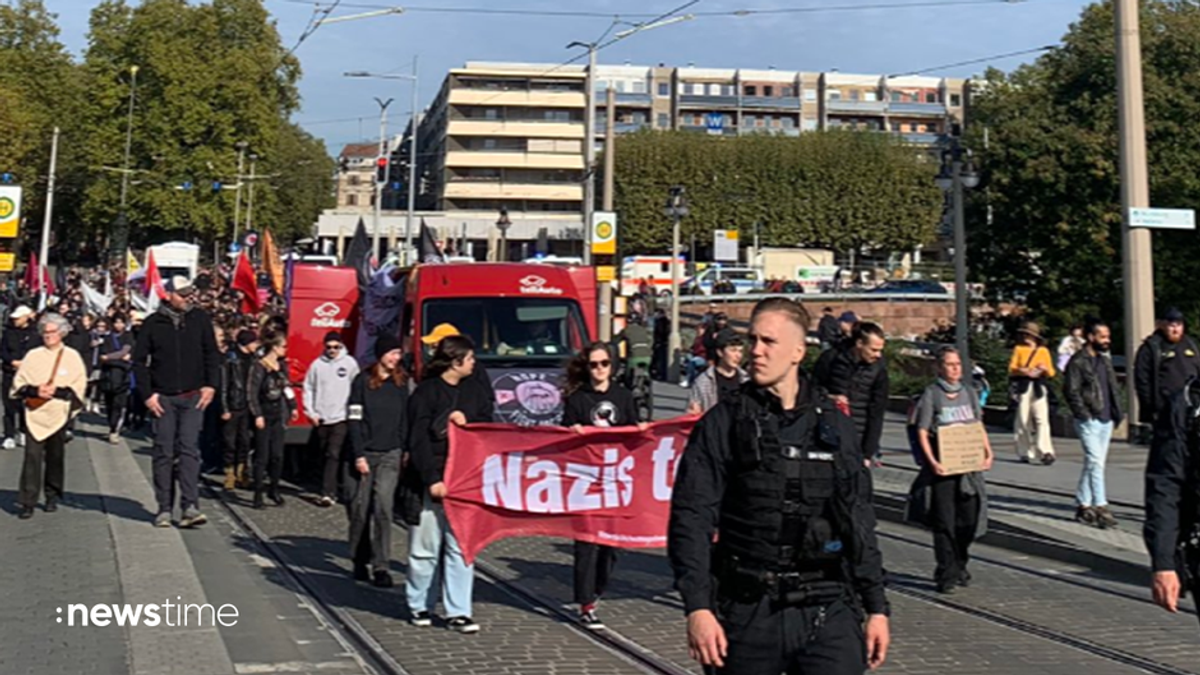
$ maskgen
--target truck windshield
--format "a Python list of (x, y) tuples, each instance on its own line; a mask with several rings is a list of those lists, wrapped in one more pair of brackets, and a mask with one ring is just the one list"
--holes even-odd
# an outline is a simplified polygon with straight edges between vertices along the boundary
[(486, 363), (508, 362), (533, 363), (548, 366), (558, 366), (581, 349), (586, 332), (578, 303), (567, 299), (503, 298), (450, 298), (431, 300), (424, 303), (422, 323), (426, 333), (440, 324), (450, 324), (472, 339), (476, 346), (476, 357)]

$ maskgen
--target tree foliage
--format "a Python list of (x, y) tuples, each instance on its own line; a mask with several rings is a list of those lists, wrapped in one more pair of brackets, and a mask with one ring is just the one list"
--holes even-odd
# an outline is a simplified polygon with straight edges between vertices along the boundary
[[(1114, 24), (1111, 2), (1088, 6), (1055, 51), (1010, 74), (989, 71), (984, 88), (972, 99), (971, 144), (980, 155), (987, 190), (976, 191), (969, 233), (971, 263), (976, 280), (985, 281), (993, 296), (1025, 298), (1033, 312), (1059, 327), (1094, 313), (1111, 320), (1121, 316), (1121, 215)], [(1200, 128), (1195, 123), (1200, 113), (1200, 6), (1185, 2), (1149, 0), (1141, 4), (1141, 35), (1144, 64), (1145, 110), (1152, 205), (1164, 207), (1200, 208)], [(1157, 301), (1181, 306), (1190, 317), (1200, 316), (1200, 296), (1190, 292), (1190, 282), (1200, 274), (1200, 249), (1194, 232), (1154, 232)], [(993, 208), (990, 226), (984, 214), (985, 204)]]
[[(26, 223), (40, 224), (52, 126), (61, 126), (55, 210), (58, 239), (73, 248), (89, 243), (102, 245), (119, 211), (133, 65), (138, 67), (133, 122), (127, 211), (134, 246), (177, 238), (201, 242), (228, 241), (233, 224), (239, 141), (258, 156), (254, 212), (255, 228), (269, 227), (282, 242), (308, 234), (321, 209), (332, 205), (333, 163), (322, 143), (289, 120), (299, 107), (299, 62), (286, 51), (261, 0), (208, 0), (204, 4), (177, 0), (145, 0), (134, 6), (122, 0), (104, 0), (92, 10), (86, 51), (76, 64), (59, 42), (54, 17), (39, 0), (22, 0), (0, 7), (0, 136), (0, 170), (14, 173), (25, 188)], [(249, 180), (242, 179), (243, 225)]]
[(691, 214), (682, 221), (683, 236), (709, 240), (713, 229), (734, 229), (751, 234), (757, 221), (763, 246), (818, 246), (843, 251), (853, 249), (901, 250), (932, 241), (944, 199), (932, 180), (937, 167), (923, 153), (887, 135), (844, 131), (814, 132), (792, 137), (758, 134), (734, 138), (713, 137), (687, 132), (646, 132), (617, 138), (615, 154), (615, 206), (621, 215), (623, 246), (632, 251), (664, 250), (670, 246), (672, 224), (662, 213), (670, 185), (685, 186)]

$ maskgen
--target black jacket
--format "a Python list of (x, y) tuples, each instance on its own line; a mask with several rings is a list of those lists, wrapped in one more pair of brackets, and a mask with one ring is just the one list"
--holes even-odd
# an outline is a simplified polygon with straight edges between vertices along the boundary
[(588, 383), (568, 396), (564, 405), (562, 425), (570, 427), (575, 425), (615, 427), (636, 425), (639, 421), (637, 409), (633, 394), (627, 389), (613, 380), (605, 392), (598, 392)]
[(254, 355), (245, 353), (240, 348), (233, 346), (223, 356), (220, 369), (220, 402), (222, 410), (228, 412), (238, 412), (248, 409), (248, 399), (247, 395), (250, 370), (256, 359)]
[(1073, 416), (1077, 419), (1084, 421), (1102, 417), (1109, 413), (1114, 426), (1119, 426), (1122, 420), (1122, 413), (1120, 405), (1120, 395), (1115, 372), (1110, 359), (1106, 355), (1102, 361), (1107, 377), (1107, 398), (1111, 405), (1110, 411), (1104, 411), (1105, 397), (1096, 368), (1097, 362), (1085, 347), (1074, 354), (1066, 366), (1065, 375), (1064, 396)]
[(86, 372), (90, 375), (95, 365), (95, 349), (91, 346), (92, 338), (91, 331), (82, 329), (82, 327), (77, 324), (72, 325), (70, 333), (64, 338), (63, 343), (67, 346), (75, 350), (80, 356), (85, 366)]
[(481, 386), (466, 380), (456, 387), (450, 385), (440, 377), (427, 377), (417, 387), (410, 398), (408, 406), (409, 432), (408, 448), (411, 454), (411, 461), (425, 487), (442, 481), (448, 453), (447, 427), (449, 414), (457, 410), (463, 412), (468, 423), (492, 422), (493, 401), (488, 399)]
[(99, 384), (101, 390), (110, 393), (123, 393), (129, 390), (131, 383), (131, 375), (132, 361), (122, 358), (127, 354), (132, 355), (134, 344), (133, 336), (126, 332), (119, 334), (109, 332), (104, 338), (98, 349), (99, 356), (97, 362), (101, 372)]
[(817, 384), (828, 392), (843, 394), (848, 397), (855, 430), (858, 436), (863, 456), (867, 458), (874, 458), (880, 455), (880, 442), (888, 401), (890, 385), (885, 358), (881, 358), (873, 364), (867, 364), (857, 359), (850, 340), (844, 340), (838, 346), (822, 353), (814, 367), (814, 376)]
[(371, 375), (369, 370), (360, 372), (352, 382), (348, 405), (348, 419), (352, 456), (356, 459), (364, 456), (364, 452), (387, 452), (406, 449), (409, 433), (407, 413), (409, 398), (407, 385), (396, 385), (393, 380), (386, 380), (378, 389), (372, 390), (367, 385)]
[[(731, 472), (735, 470), (732, 446), (745, 440), (732, 438), (742, 396), (774, 399), (776, 409), (779, 402), (751, 381), (744, 384), (739, 395), (723, 400), (703, 416), (693, 429), (680, 462), (673, 493), (668, 535), (668, 552), (678, 589), (682, 595), (686, 612), (713, 608), (715, 589), (712, 565), (714, 545), (713, 538), (718, 526)], [(862, 542), (858, 561), (846, 563), (849, 580), (867, 613), (885, 613), (887, 609), (882, 558), (878, 547), (869, 473), (862, 463), (850, 420), (841, 414), (835, 414), (840, 451), (850, 458), (843, 465), (851, 468), (856, 489), (851, 514)], [(811, 381), (804, 379), (796, 413), (823, 400), (813, 394)]]
[(1200, 348), (1191, 336), (1184, 335), (1180, 342), (1173, 345), (1166, 340), (1160, 332), (1155, 332), (1145, 340), (1136, 353), (1134, 371), (1134, 382), (1139, 404), (1139, 422), (1146, 424), (1153, 422), (1159, 409), (1164, 406), (1174, 393), (1181, 391), (1187, 381), (1200, 375)]
[[(1144, 493), (1145, 505), (1144, 540), (1150, 556), (1153, 571), (1185, 571), (1178, 553), (1180, 545), (1188, 539), (1197, 523), (1197, 510), (1200, 505), (1200, 463), (1200, 427), (1195, 418), (1195, 405), (1189, 405), (1185, 392), (1180, 391), (1168, 400), (1155, 423), (1153, 439), (1145, 475)], [(1193, 398), (1200, 400), (1196, 384), (1191, 384)]]
[(211, 321), (207, 313), (198, 308), (193, 308), (185, 314), (177, 328), (170, 316), (161, 309), (146, 318), (140, 330), (134, 351), (133, 364), (138, 389), (143, 399), (155, 394), (174, 395), (197, 391), (204, 387), (217, 388), (219, 384), (220, 357)]
[(15, 375), (16, 369), (12, 364), (13, 361), (23, 360), (28, 351), (36, 347), (41, 346), (42, 342), (40, 335), (37, 331), (35, 326), (32, 322), (23, 328), (18, 328), (11, 323), (6, 327), (0, 340), (0, 359), (4, 374), (10, 377)]
[(288, 381), (286, 363), (281, 360), (279, 370), (270, 371), (258, 360), (254, 360), (250, 368), (247, 384), (248, 407), (252, 418), (262, 417), (269, 421), (286, 420), (297, 407), (295, 393)]
[(819, 322), (817, 332), (819, 341), (824, 344), (835, 345), (842, 339), (843, 335), (838, 319), (831, 315), (823, 315)]

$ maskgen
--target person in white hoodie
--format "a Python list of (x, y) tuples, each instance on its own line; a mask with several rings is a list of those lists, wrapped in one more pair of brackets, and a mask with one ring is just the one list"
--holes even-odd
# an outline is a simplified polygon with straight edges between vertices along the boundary
[(303, 405), (306, 414), (316, 429), (318, 441), (325, 458), (322, 485), (322, 494), (317, 503), (325, 507), (332, 506), (336, 501), (338, 471), (342, 452), (348, 432), (347, 407), (353, 380), (359, 372), (359, 365), (348, 352), (340, 334), (336, 331), (331, 331), (324, 337), (324, 352), (310, 367), (305, 378), (303, 390)]

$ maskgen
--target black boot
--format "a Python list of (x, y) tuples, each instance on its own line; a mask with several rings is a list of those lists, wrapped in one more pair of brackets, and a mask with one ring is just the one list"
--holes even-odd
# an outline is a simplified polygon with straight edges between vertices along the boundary
[(253, 508), (258, 509), (264, 509), (263, 493), (261, 485), (257, 485), (254, 491)]
[(277, 506), (281, 506), (284, 504), (284, 500), (280, 492), (277, 484), (272, 484), (268, 491), (268, 498)]
[(394, 582), (389, 572), (385, 570), (379, 569), (374, 571), (372, 583), (375, 587), (384, 588), (390, 588), (394, 586)]
[(367, 564), (355, 561), (353, 569), (353, 578), (357, 581), (361, 581), (365, 582), (370, 580), (370, 572)]

